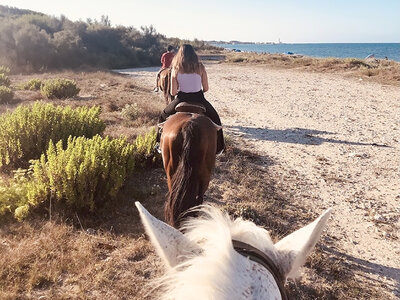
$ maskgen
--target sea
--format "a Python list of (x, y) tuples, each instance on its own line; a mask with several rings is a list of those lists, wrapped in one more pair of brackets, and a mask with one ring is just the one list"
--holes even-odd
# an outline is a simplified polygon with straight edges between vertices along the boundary
[(227, 49), (232, 49), (248, 52), (269, 53), (297, 54), (314, 57), (325, 57), (348, 58), (359, 58), (363, 59), (372, 54), (375, 58), (382, 59), (387, 58), (391, 60), (400, 61), (400, 43), (321, 43), (291, 44), (287, 43), (273, 44), (251, 44), (239, 43), (235, 44), (215, 43), (211, 43), (213, 45)]

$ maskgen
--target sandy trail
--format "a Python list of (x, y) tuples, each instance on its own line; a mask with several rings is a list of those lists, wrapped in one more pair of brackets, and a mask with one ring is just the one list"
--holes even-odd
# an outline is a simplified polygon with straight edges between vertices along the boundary
[[(334, 211), (328, 231), (331, 236), (337, 240), (346, 258), (360, 267), (360, 278), (374, 281), (395, 298), (400, 297), (400, 219), (400, 177), (399, 172), (400, 88), (336, 75), (330, 75), (289, 70), (274, 70), (259, 66), (246, 66), (222, 64), (206, 64), (211, 89), (205, 96), (217, 109), (228, 134), (238, 136), (244, 139), (249, 148), (273, 159), (277, 163), (270, 167), (278, 174), (298, 176), (307, 182), (307, 190), (298, 191), (299, 195), (313, 211), (319, 212), (328, 207), (333, 207)], [(135, 70), (124, 70), (150, 88), (154, 85), (154, 68)]]

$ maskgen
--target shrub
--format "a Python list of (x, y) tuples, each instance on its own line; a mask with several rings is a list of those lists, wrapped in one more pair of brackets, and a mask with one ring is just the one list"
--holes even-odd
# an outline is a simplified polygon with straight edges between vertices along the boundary
[(161, 161), (161, 156), (153, 150), (155, 143), (156, 132), (154, 129), (144, 136), (139, 136), (134, 144), (130, 144), (124, 139), (117, 139), (111, 140), (107, 137), (103, 139), (98, 134), (91, 139), (83, 137), (69, 137), (65, 148), (60, 140), (56, 145), (50, 140), (48, 150), (37, 160), (32, 160), (28, 170), (22, 169), (15, 171), (14, 179), (6, 183), (0, 180), (0, 217), (12, 213), (17, 220), (23, 220), (32, 209), (42, 204), (47, 205), (50, 199), (62, 205), (66, 203), (68, 207), (93, 210), (99, 205), (109, 200), (115, 200), (117, 194), (129, 174), (137, 167), (142, 167), (152, 163)]
[(121, 114), (123, 117), (129, 120), (133, 120), (137, 119), (141, 111), (136, 102), (132, 104), (126, 104), (124, 108), (122, 109)]
[[(10, 213), (14, 214), (16, 209), (23, 206), (27, 205), (28, 200), (27, 198), (29, 182), (27, 179), (28, 178), (16, 176), (13, 180), (5, 181), (0, 179), (0, 217)], [(15, 216), (18, 220), (23, 214), (23, 210), (24, 209), (20, 208)]]
[(105, 128), (104, 122), (99, 118), (100, 112), (100, 107), (81, 107), (74, 109), (70, 107), (63, 107), (37, 102), (30, 106), (20, 106), (11, 113), (6, 113), (0, 116), (0, 167), (8, 166), (9, 167), (26, 167), (30, 159), (37, 159), (47, 148), (50, 140), (57, 141), (62, 140), (65, 146), (69, 136), (85, 136), (89, 138), (97, 134), (101, 134)]
[(80, 90), (77, 86), (76, 81), (60, 78), (62, 79), (51, 79), (44, 82), (41, 86), (41, 91), (42, 95), (50, 99), (56, 98), (61, 99), (69, 98), (72, 97), (76, 96), (79, 92)]
[(8, 76), (4, 74), (0, 73), (0, 86), (5, 86), (9, 87), (11, 83), (11, 82)]
[(25, 90), (40, 90), (42, 83), (42, 81), (40, 79), (34, 78), (32, 79), (31, 79), (27, 82), (24, 84), (23, 84), (22, 88)]
[(151, 165), (158, 164), (161, 160), (161, 156), (155, 151), (156, 139), (157, 134), (154, 128), (143, 136), (138, 136), (134, 142), (135, 150), (135, 155), (136, 165), (139, 167), (145, 167)]
[(363, 68), (371, 68), (371, 66), (367, 63), (362, 60), (358, 59), (351, 58), (346, 60), (349, 68), (354, 68), (358, 69)]
[(4, 66), (0, 66), (0, 74), (8, 75), (10, 73), (10, 69), (8, 67)]
[(13, 94), (12, 90), (8, 87), (4, 86), (0, 86), (0, 103), (6, 103), (12, 100), (13, 96)]
[(108, 137), (104, 139), (97, 135), (91, 139), (83, 137), (69, 137), (67, 146), (64, 151), (62, 141), (55, 144), (51, 141), (48, 149), (45, 155), (43, 154), (39, 160), (35, 160), (32, 165), (33, 175), (32, 183), (28, 195), (29, 203), (36, 205), (48, 200), (50, 196), (56, 201), (64, 201), (68, 205), (75, 208), (87, 208), (93, 211), (97, 204), (105, 202), (107, 200), (114, 200), (119, 190), (122, 186), (127, 176), (134, 169), (134, 146), (130, 144), (124, 139), (118, 139), (110, 140)]

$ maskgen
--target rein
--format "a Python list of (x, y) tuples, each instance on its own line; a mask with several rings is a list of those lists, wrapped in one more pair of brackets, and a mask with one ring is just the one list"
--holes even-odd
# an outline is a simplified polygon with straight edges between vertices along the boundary
[(266, 268), (273, 276), (277, 284), (281, 294), (282, 300), (289, 300), (285, 290), (284, 285), (285, 279), (283, 275), (279, 270), (275, 263), (267, 256), (263, 252), (256, 248), (246, 243), (236, 240), (232, 240), (233, 247), (235, 251), (242, 255), (259, 264)]

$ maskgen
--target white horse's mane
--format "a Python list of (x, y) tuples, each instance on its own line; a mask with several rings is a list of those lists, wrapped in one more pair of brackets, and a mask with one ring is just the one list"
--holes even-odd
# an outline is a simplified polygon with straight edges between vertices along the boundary
[(249, 221), (246, 221), (241, 218), (232, 220), (229, 215), (210, 205), (205, 205), (197, 209), (200, 216), (196, 218), (191, 218), (183, 224), (182, 230), (187, 238), (201, 247), (201, 253), (195, 253), (189, 254), (184, 262), (177, 265), (168, 272), (156, 282), (156, 289), (159, 290), (159, 299), (183, 299), (189, 295), (193, 295), (193, 298), (200, 299), (209, 299), (218, 295), (218, 290), (222, 295), (216, 299), (221, 299), (228, 294), (232, 295), (234, 291), (230, 292), (226, 290), (235, 285), (233, 281), (238, 280), (236, 287), (241, 285), (241, 280), (240, 273), (248, 266), (244, 263), (248, 260), (243, 257), (234, 250), (232, 244), (232, 240), (238, 240), (249, 244), (267, 254), (273, 259), (278, 255), (275, 250), (273, 243), (268, 232), (262, 228)]

